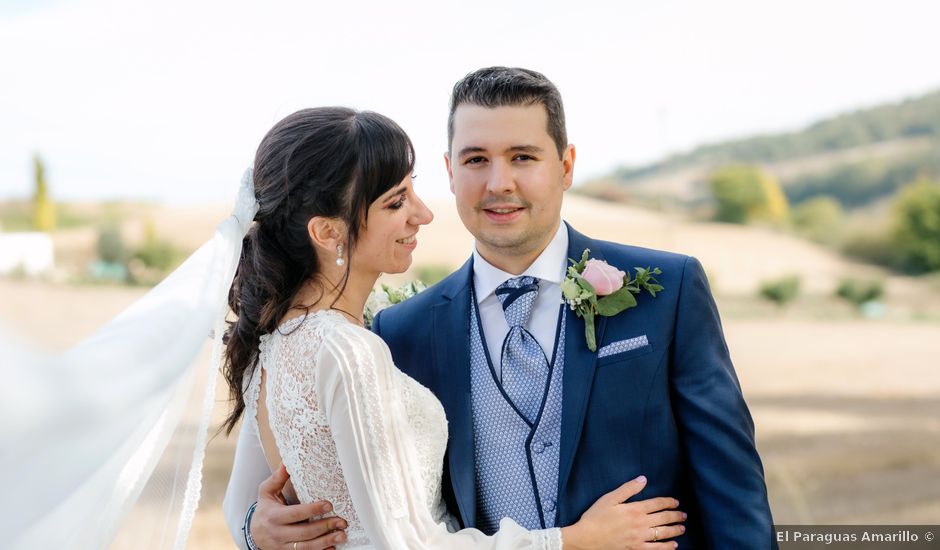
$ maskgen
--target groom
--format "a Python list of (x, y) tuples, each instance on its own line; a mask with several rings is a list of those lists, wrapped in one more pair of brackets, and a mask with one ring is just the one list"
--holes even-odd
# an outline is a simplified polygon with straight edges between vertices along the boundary
[[(449, 148), (445, 160), (459, 215), (477, 243), (466, 265), (427, 291), (378, 315), (372, 328), (388, 343), (397, 366), (434, 392), (446, 409), (450, 434), (444, 472), (445, 501), (464, 526), (493, 532), (504, 515), (529, 528), (572, 525), (599, 497), (642, 473), (650, 481), (638, 498), (675, 496), (688, 516), (685, 534), (675, 539), (681, 548), (773, 548), (772, 524), (761, 462), (755, 448), (753, 425), (729, 357), (716, 308), (700, 263), (691, 257), (594, 240), (564, 224), (560, 216), (563, 195), (572, 183), (576, 149), (567, 140), (561, 94), (543, 75), (526, 69), (491, 67), (471, 73), (455, 85), (448, 124)], [(663, 269), (658, 282), (665, 288), (655, 297), (639, 294), (636, 307), (611, 317), (599, 317), (595, 326), (596, 352), (587, 348), (584, 321), (562, 304), (561, 286), (569, 258), (579, 259), (586, 249), (593, 258), (625, 271), (650, 266)], [(332, 544), (335, 533), (316, 538), (331, 525), (325, 521), (288, 525), (322, 510), (317, 503), (303, 508), (284, 506), (269, 498), (257, 508), (249, 530), (256, 540), (312, 540), (296, 548), (325, 548)], [(226, 515), (234, 534), (252, 500), (232, 496), (230, 489), (225, 506), (240, 513)], [(282, 471), (262, 484), (262, 492), (274, 490), (284, 480)], [(245, 457), (237, 457), (233, 478), (253, 475), (238, 470)]]

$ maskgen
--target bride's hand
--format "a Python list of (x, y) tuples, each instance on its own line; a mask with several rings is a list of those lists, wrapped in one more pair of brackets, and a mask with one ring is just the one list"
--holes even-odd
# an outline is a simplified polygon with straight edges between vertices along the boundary
[(598, 499), (581, 517), (576, 524), (561, 529), (565, 550), (604, 550), (608, 549), (629, 550), (665, 550), (675, 548), (679, 545), (673, 541), (659, 542), (681, 535), (686, 527), (676, 524), (686, 520), (686, 514), (674, 509), (680, 504), (674, 498), (662, 497), (627, 503), (623, 502), (639, 493), (646, 484), (646, 477), (640, 476)]

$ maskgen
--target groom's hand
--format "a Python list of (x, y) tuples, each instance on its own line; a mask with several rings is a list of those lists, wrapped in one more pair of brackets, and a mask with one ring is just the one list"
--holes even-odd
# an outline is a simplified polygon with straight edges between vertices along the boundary
[(290, 476), (282, 464), (276, 471), (259, 486), (258, 502), (249, 526), (251, 536), (257, 546), (263, 550), (323, 550), (347, 540), (344, 530), (347, 526), (346, 521), (338, 517), (331, 517), (320, 519), (311, 519), (333, 510), (331, 504), (325, 500), (309, 504), (287, 505), (282, 494)]

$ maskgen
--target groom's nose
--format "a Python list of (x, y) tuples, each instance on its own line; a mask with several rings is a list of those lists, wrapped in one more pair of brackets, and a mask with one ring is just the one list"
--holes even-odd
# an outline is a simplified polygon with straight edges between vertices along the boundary
[(489, 172), (487, 175), (487, 184), (486, 188), (489, 193), (500, 195), (511, 192), (515, 189), (515, 185), (512, 167), (509, 163), (497, 158), (491, 163)]

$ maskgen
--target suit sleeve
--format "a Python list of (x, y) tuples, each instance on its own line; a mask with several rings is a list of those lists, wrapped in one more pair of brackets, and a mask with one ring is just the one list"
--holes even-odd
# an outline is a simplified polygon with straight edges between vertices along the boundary
[(686, 260), (678, 300), (671, 376), (675, 410), (687, 457), (693, 490), (699, 503), (708, 548), (776, 548), (762, 465), (756, 449), (753, 423), (732, 364), (719, 317), (703, 268), (697, 259), (691, 257)]

